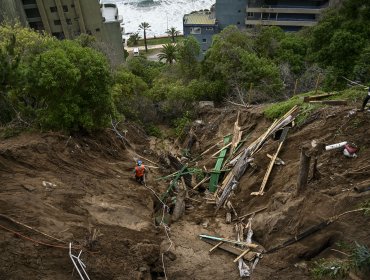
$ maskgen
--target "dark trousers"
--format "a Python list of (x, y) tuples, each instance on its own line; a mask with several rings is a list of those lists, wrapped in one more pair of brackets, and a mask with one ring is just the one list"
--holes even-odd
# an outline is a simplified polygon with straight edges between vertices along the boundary
[(370, 99), (370, 95), (368, 94), (365, 98), (363, 102), (362, 109), (363, 110), (364, 110), (367, 103)]

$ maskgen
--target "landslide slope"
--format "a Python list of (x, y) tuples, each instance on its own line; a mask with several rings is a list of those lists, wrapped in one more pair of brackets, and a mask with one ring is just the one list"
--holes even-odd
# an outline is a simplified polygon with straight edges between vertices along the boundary
[[(0, 216), (0, 279), (78, 279), (77, 271), (72, 277), (73, 267), (68, 254), (68, 242), (72, 242), (76, 248), (83, 246), (82, 260), (86, 263), (90, 279), (148, 279), (161, 273), (161, 267), (159, 251), (160, 236), (153, 225), (152, 213), (154, 200), (150, 192), (136, 183), (133, 179), (132, 171), (135, 164), (133, 155), (116, 137), (108, 132), (94, 137), (69, 137), (53, 133), (40, 134), (26, 133), (0, 142), (0, 214), (6, 216)], [(11, 221), (7, 217), (11, 218), (65, 242), (59, 242)], [(127, 134), (139, 137), (136, 129), (132, 128)], [(43, 246), (40, 242), (58, 246)], [(97, 238), (91, 238), (95, 230)], [(78, 248), (73, 253), (78, 254)]]

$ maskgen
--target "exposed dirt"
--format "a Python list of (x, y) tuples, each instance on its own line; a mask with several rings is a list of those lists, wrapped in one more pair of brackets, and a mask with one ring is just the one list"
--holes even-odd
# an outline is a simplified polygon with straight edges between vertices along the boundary
[[(126, 124), (128, 144), (125, 146), (111, 131), (95, 137), (69, 137), (53, 133), (43, 134), (27, 133), (0, 142), (0, 213), (67, 242), (62, 243), (20, 226), (0, 216), (0, 279), (79, 279), (68, 255), (68, 249), (43, 246), (35, 241), (66, 247), (71, 240), (76, 247), (83, 246), (82, 258), (91, 279), (165, 279), (160, 255), (170, 247), (170, 253), (164, 256), (167, 279), (239, 279), (237, 265), (233, 262), (234, 256), (219, 250), (209, 255), (210, 245), (198, 239), (198, 235), (203, 233), (235, 239), (233, 224), (226, 224), (224, 208), (214, 215), (214, 205), (205, 203), (204, 193), (190, 192), (191, 200), (187, 200), (187, 208), (184, 216), (170, 226), (171, 245), (162, 228), (154, 224), (153, 209), (157, 201), (150, 191), (134, 181), (132, 172), (137, 154), (165, 166), (168, 162), (163, 155), (169, 151), (177, 155), (190, 139), (185, 139), (182, 147), (177, 147), (173, 141), (148, 138), (139, 126)], [(274, 166), (264, 196), (254, 197), (249, 193), (258, 190), (270, 160), (266, 155), (275, 153), (278, 142), (270, 139), (254, 159), (257, 169), (247, 169), (232, 200), (238, 214), (242, 215), (267, 206), (266, 210), (256, 214), (253, 220), (254, 239), (268, 250), (334, 215), (357, 208), (361, 202), (370, 199), (370, 192), (359, 193), (353, 192), (353, 187), (370, 179), (370, 145), (370, 115), (366, 113), (349, 114), (350, 108), (327, 107), (316, 114), (316, 118), (302, 126), (291, 129), (279, 156), (285, 161), (286, 166)], [(330, 249), (335, 248), (337, 242), (356, 242), (369, 245), (369, 218), (358, 212), (343, 217), (322, 230), (298, 242), (270, 254), (265, 254), (258, 264), (251, 279), (311, 279), (308, 269), (310, 260), (339, 255)], [(319, 157), (320, 178), (309, 183), (306, 191), (298, 197), (294, 196), (299, 164), (300, 147), (314, 139), (330, 144), (345, 141), (355, 142), (360, 148), (357, 159), (345, 158), (340, 151), (328, 151)], [(200, 122), (192, 128), (198, 140), (190, 152), (195, 156), (221, 140), (223, 136), (232, 132), (237, 113), (237, 109), (213, 109), (198, 113)], [(260, 106), (241, 111), (240, 120), (247, 145), (263, 133), (270, 124), (262, 115)], [(156, 192), (163, 193), (170, 182), (153, 180), (157, 177), (174, 172), (168, 168), (150, 168), (148, 183)], [(197, 166), (211, 170), (216, 160), (207, 158), (218, 149), (216, 148), (197, 162)], [(95, 242), (89, 241), (89, 230), (98, 229), (100, 233)], [(22, 234), (31, 239), (26, 239), (12, 232), (6, 231), (3, 227)], [(144, 159), (146, 165), (152, 165)]]

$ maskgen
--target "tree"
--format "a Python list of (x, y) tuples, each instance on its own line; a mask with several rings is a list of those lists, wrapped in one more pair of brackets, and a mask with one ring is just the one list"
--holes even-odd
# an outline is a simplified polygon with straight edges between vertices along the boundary
[(146, 22), (142, 22), (139, 26), (139, 29), (143, 30), (144, 40), (145, 48), (146, 52), (148, 51), (147, 44), (146, 31), (149, 30), (150, 26), (151, 28), (150, 24)]
[(162, 52), (158, 54), (158, 57), (160, 61), (165, 60), (166, 62), (167, 63), (171, 64), (176, 60), (177, 56), (176, 51), (177, 53), (177, 49), (175, 45), (169, 43), (162, 46)]
[(167, 33), (170, 37), (171, 35), (172, 41), (174, 44), (175, 42), (175, 37), (176, 37), (180, 34), (180, 30), (179, 32), (175, 27), (172, 27), (166, 31), (166, 35)]
[(136, 32), (136, 33), (131, 34), (127, 42), (128, 44), (129, 45), (136, 46), (141, 37), (140, 37), (139, 33)]
[(198, 42), (193, 36), (190, 36), (186, 38), (179, 44), (178, 45), (178, 61), (180, 65), (181, 70), (182, 70), (186, 77), (190, 78), (190, 79), (195, 77), (198, 76), (199, 72), (198, 67), (199, 69), (199, 64), (198, 60), (197, 60), (200, 54), (200, 46)]

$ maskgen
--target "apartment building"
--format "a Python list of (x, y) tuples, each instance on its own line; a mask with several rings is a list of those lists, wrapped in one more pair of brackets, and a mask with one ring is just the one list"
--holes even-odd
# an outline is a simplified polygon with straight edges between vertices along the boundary
[(215, 16), (213, 11), (205, 10), (200, 11), (196, 11), (189, 14), (184, 15), (183, 22), (183, 33), (185, 37), (189, 36), (191, 35), (195, 37), (200, 44), (201, 50), (201, 54), (200, 58), (202, 58), (206, 51), (211, 46), (212, 40), (212, 36), (216, 33), (218, 33), (218, 26), (216, 22)]
[(257, 25), (268, 26), (278, 26), (287, 31), (297, 31), (303, 27), (312, 26), (316, 24), (324, 10), (334, 3), (338, 4), (338, 0), (254, 0), (216, 0), (216, 18), (221, 29), (222, 29), (229, 25), (236, 25), (239, 29), (252, 28)]
[(101, 3), (97, 0), (1, 0), (2, 4), (7, 7), (7, 14), (0, 16), (0, 20), (7, 17), (19, 18), (23, 24), (39, 31), (45, 31), (59, 39), (72, 39), (82, 34), (88, 34), (96, 37), (98, 42), (102, 43), (104, 48), (109, 55), (111, 61), (115, 64), (121, 64), (124, 60), (121, 26), (122, 17), (118, 15), (118, 10), (115, 4), (110, 1), (104, 1)]

